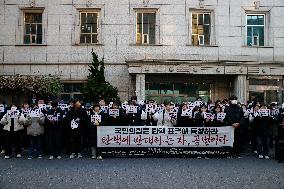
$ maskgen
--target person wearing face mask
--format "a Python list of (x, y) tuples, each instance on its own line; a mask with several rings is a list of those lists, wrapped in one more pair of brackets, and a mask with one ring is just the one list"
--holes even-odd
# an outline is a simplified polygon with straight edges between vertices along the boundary
[(4, 126), (3, 131), (4, 129), (5, 151), (5, 159), (9, 159), (12, 154), (12, 144), (15, 143), (15, 150), (16, 156), (17, 158), (21, 158), (22, 148), (22, 142), (21, 138), (22, 130), (24, 129), (23, 125), (27, 120), (24, 116), (24, 114), (20, 113), (15, 105), (11, 105), (10, 111), (5, 114), (0, 121)]
[(160, 111), (161, 112), (156, 112), (153, 117), (156, 122), (157, 120), (157, 126), (162, 126), (173, 127), (177, 123), (176, 119), (172, 118), (170, 115), (171, 108), (171, 104), (168, 102), (164, 102), (164, 110)]
[(229, 98), (230, 102), (229, 106), (225, 109), (226, 116), (225, 117), (225, 123), (228, 125), (232, 125), (230, 126), (234, 127), (234, 141), (233, 148), (234, 156), (240, 157), (241, 146), (242, 130), (242, 126), (244, 123), (244, 113), (240, 106), (238, 106), (238, 101), (236, 96), (232, 96)]

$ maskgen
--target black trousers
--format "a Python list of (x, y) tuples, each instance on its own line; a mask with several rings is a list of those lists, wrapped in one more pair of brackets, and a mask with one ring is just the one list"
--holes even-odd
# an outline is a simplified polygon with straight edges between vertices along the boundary
[(12, 147), (14, 143), (15, 145), (15, 154), (21, 154), (22, 152), (22, 132), (21, 130), (19, 131), (4, 131), (4, 140), (5, 146), (4, 144), (5, 155), (7, 156), (11, 156), (12, 154)]
[(0, 124), (0, 151), (4, 150), (5, 144), (5, 143), (4, 136), (5, 138), (4, 134), (3, 125)]
[(74, 129), (70, 130), (70, 137), (71, 149), (71, 153), (81, 153), (82, 148), (81, 139), (82, 136), (80, 135), (82, 135), (80, 130), (78, 129), (76, 129), (72, 130)]
[(49, 129), (48, 136), (49, 134), (48, 140), (49, 150), (49, 154), (55, 157), (60, 156), (62, 152), (63, 147), (63, 143), (64, 141), (62, 136), (63, 136), (62, 132), (63, 132), (62, 128), (58, 127), (50, 127)]
[(236, 128), (234, 131), (234, 140), (233, 149), (235, 154), (238, 155), (239, 155), (240, 151), (241, 151), (242, 143), (242, 132), (241, 128)]

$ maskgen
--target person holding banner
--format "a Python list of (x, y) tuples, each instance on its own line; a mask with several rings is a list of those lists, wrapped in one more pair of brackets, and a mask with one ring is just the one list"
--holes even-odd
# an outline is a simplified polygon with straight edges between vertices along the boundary
[(45, 118), (44, 114), (38, 108), (36, 103), (27, 115), (27, 120), (26, 125), (28, 125), (27, 128), (27, 133), (26, 133), (29, 139), (30, 144), (29, 149), (29, 155), (28, 159), (32, 159), (34, 157), (42, 158), (42, 147), (41, 136), (44, 132), (44, 128)]
[(63, 146), (63, 140), (64, 142), (62, 135), (63, 137), (63, 117), (64, 113), (62, 109), (58, 107), (58, 102), (56, 101), (52, 101), (51, 104), (51, 109), (49, 109), (46, 115), (46, 127), (47, 127), (49, 131), (48, 136), (49, 142), (48, 144), (49, 148), (49, 152), (50, 156), (49, 159), (51, 160), (55, 158), (60, 159), (61, 159), (61, 155)]
[(11, 107), (3, 117), (0, 122), (4, 125), (3, 131), (4, 130), (5, 150), (5, 159), (9, 159), (12, 154), (12, 144), (15, 143), (15, 150), (16, 156), (17, 158), (21, 158), (22, 148), (22, 136), (21, 138), (22, 130), (24, 129), (23, 125), (26, 121), (26, 119), (23, 114), (20, 113), (20, 112), (15, 105), (11, 105)]
[(87, 126), (89, 123), (89, 118), (86, 112), (81, 106), (81, 104), (79, 100), (73, 100), (73, 106), (67, 113), (65, 118), (68, 125), (69, 125), (69, 129), (71, 148), (71, 152), (70, 159), (72, 159), (77, 155), (78, 158), (82, 158), (81, 149), (82, 151), (81, 137), (82, 139), (82, 128)]
[(101, 156), (97, 156), (96, 145), (97, 147), (97, 127), (106, 125), (105, 124), (106, 118), (104, 112), (100, 110), (100, 105), (95, 103), (93, 106), (90, 117), (91, 122), (90, 123), (88, 129), (89, 139), (89, 143), (91, 147), (92, 159), (102, 159)]
[(157, 126), (161, 126), (172, 127), (175, 125), (176, 125), (177, 121), (176, 118), (170, 116), (170, 113), (172, 108), (170, 103), (168, 102), (164, 102), (164, 109), (162, 111), (158, 112), (155, 113), (153, 118), (154, 118), (155, 121), (157, 121)]
[(226, 114), (225, 119), (225, 123), (228, 125), (232, 125), (230, 126), (234, 127), (234, 143), (233, 147), (234, 153), (233, 155), (239, 157), (240, 157), (241, 146), (242, 132), (242, 126), (244, 123), (244, 113), (240, 106), (238, 105), (238, 101), (236, 96), (232, 96), (229, 98), (230, 102), (230, 103), (228, 107), (226, 107), (225, 112)]

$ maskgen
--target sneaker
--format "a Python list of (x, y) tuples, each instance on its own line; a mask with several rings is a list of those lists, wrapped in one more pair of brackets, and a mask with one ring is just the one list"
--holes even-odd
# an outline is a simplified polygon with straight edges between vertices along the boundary
[(55, 157), (51, 156), (50, 155), (49, 160), (53, 160), (54, 158)]
[(5, 154), (5, 150), (2, 150), (0, 154)]
[(38, 159), (41, 159), (42, 157), (42, 155), (38, 155)]
[(257, 153), (256, 149), (255, 151), (253, 151), (254, 154), (258, 154)]
[(70, 159), (73, 159), (75, 157), (75, 153), (73, 153), (70, 155)]
[(83, 156), (82, 157), (81, 153), (78, 153), (78, 158), (82, 158)]
[(102, 157), (100, 156), (97, 157), (98, 160), (102, 160)]
[(9, 159), (11, 157), (9, 156), (5, 156), (4, 159)]
[(94, 159), (96, 159), (96, 156), (93, 155), (91, 158)]
[(32, 156), (30, 156), (29, 155), (28, 160), (31, 160), (32, 158)]
[(62, 157), (61, 156), (57, 156), (57, 159), (61, 159)]
[(259, 155), (259, 157), (258, 155), (259, 159), (263, 159), (263, 155)]
[(18, 155), (15, 157), (20, 158), (22, 157), (21, 154), (16, 154)]
[(269, 159), (269, 156), (264, 156), (265, 159)]

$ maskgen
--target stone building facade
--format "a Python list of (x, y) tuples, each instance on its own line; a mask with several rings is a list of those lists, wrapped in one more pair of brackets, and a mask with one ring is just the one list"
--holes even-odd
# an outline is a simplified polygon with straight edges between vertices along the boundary
[(128, 99), (133, 95), (137, 95), (139, 99), (153, 99), (160, 101), (167, 99), (178, 102), (190, 100), (200, 95), (205, 100), (210, 99), (214, 100), (227, 98), (233, 94), (237, 95), (242, 103), (256, 97), (268, 103), (275, 101), (283, 102), (284, 44), (284, 0), (151, 0), (11, 0), (0, 0), (0, 75), (35, 75), (54, 74), (59, 76), (65, 86), (62, 95), (62, 99), (77, 98), (81, 97), (79, 88), (86, 79), (91, 58), (91, 50), (95, 51), (100, 57), (104, 57), (106, 65), (106, 79), (119, 89), (119, 94), (122, 100)]

